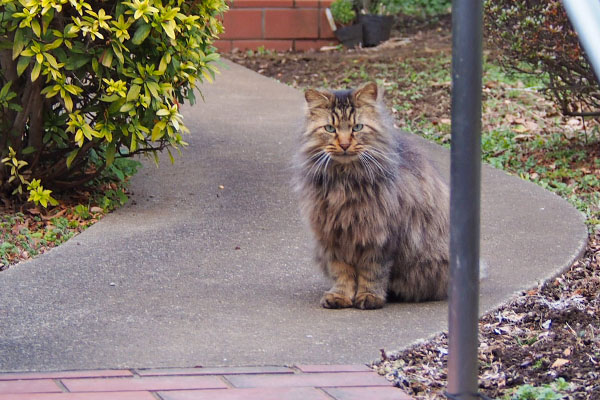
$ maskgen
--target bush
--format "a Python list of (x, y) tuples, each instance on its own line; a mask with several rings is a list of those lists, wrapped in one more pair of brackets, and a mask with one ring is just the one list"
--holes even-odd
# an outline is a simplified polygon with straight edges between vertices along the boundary
[(509, 67), (534, 74), (547, 74), (548, 78), (546, 93), (558, 104), (564, 115), (577, 116), (600, 116), (600, 92), (597, 81), (574, 32), (560, 0), (487, 0), (485, 4), (485, 22), (489, 39), (499, 48), (502, 63)]
[(26, 185), (30, 193), (30, 200), (42, 204), (51, 201), (50, 191), (42, 187), (67, 188), (81, 185), (98, 176), (118, 158), (144, 153), (157, 155), (157, 151), (185, 146), (182, 135), (186, 130), (178, 106), (186, 101), (193, 103), (195, 98), (194, 90), (199, 82), (213, 79), (215, 72), (214, 63), (219, 57), (211, 43), (223, 29), (218, 17), (227, 7), (224, 0), (95, 0), (0, 0), (0, 197), (22, 193)]
[(415, 17), (426, 18), (449, 13), (451, 8), (451, 0), (357, 0), (359, 8), (374, 14), (384, 14), (391, 15), (402, 14)]
[(423, 18), (447, 14), (451, 12), (451, 0), (400, 0), (400, 12), (406, 15), (415, 16)]
[(332, 15), (335, 21), (343, 25), (347, 25), (353, 22), (356, 17), (356, 13), (353, 8), (352, 0), (335, 0), (330, 7)]

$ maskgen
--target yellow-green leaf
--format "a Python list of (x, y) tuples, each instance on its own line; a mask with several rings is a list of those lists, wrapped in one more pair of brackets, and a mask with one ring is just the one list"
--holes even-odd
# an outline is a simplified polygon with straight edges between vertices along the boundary
[(105, 49), (101, 56), (102, 64), (103, 66), (107, 67), (107, 68), (111, 66), (113, 58), (113, 53), (108, 49), (109, 48)]
[(41, 38), (41, 28), (39, 23), (37, 20), (33, 19), (31, 22), (31, 28), (36, 36)]
[(121, 50), (119, 46), (114, 42), (113, 41), (112, 46), (113, 50), (120, 63), (123, 64), (124, 62), (124, 58)]
[(94, 136), (97, 136), (95, 131), (86, 123), (82, 127), (83, 132), (87, 139), (91, 141)]
[(22, 29), (17, 29), (14, 36), (13, 51), (12, 56), (13, 60), (17, 58), (28, 43), (28, 40), (25, 39), (24, 34), (24, 30)]
[(126, 103), (121, 107), (119, 111), (123, 113), (127, 112), (133, 109), (135, 105), (134, 104), (134, 103), (129, 102), (127, 103)]
[(54, 15), (54, 8), (50, 8), (46, 13), (42, 15), (42, 25), (43, 33), (46, 34), (48, 28), (53, 19)]
[(52, 50), (57, 48), (63, 43), (63, 39), (62, 38), (58, 38), (51, 43), (44, 45), (43, 49), (46, 51)]
[(55, 57), (52, 54), (45, 52), (43, 54), (44, 57), (53, 68), (58, 69), (60, 68)]
[(75, 136), (75, 140), (79, 146), (80, 148), (83, 144), (83, 131), (80, 129), (79, 128), (76, 132)]
[(150, 32), (152, 27), (150, 24), (141, 24), (137, 29), (132, 39), (132, 43), (136, 45), (139, 45), (146, 39)]
[(31, 81), (33, 82), (38, 79), (39, 76), (41, 71), (41, 64), (39, 63), (35, 63), (31, 73)]
[(105, 157), (106, 155), (106, 166), (110, 166), (114, 162), (116, 150), (116, 146), (114, 144), (110, 144), (106, 150)]
[(136, 100), (138, 98), (140, 90), (141, 90), (141, 86), (135, 84), (131, 86), (127, 94), (126, 100), (129, 102)]
[(202, 69), (202, 73), (203, 75), (209, 83), (212, 83), (213, 81), (213, 77), (204, 69)]
[(162, 138), (164, 134), (164, 129), (166, 125), (164, 121), (159, 121), (154, 127), (152, 131), (151, 138), (152, 141), (156, 141)]
[(130, 151), (133, 152), (137, 149), (137, 136), (134, 134), (132, 134), (131, 137)]
[(176, 39), (174, 28), (175, 28), (175, 24), (174, 20), (170, 20), (165, 23), (161, 23), (161, 25), (168, 37), (174, 40)]
[(160, 61), (158, 71), (163, 72), (165, 71), (167, 67), (171, 60), (171, 56), (169, 53), (165, 53), (167, 54), (164, 54)]
[(68, 112), (72, 112), (73, 106), (73, 102), (69, 94), (67, 92), (60, 96), (63, 98), (65, 104), (65, 108), (66, 108)]
[(18, 61), (17, 64), (17, 75), (20, 76), (21, 76), (28, 66), (30, 62), (31, 57), (29, 57), (21, 56)]
[(103, 95), (100, 99), (101, 101), (106, 102), (113, 102), (116, 100), (120, 99), (120, 96), (117, 94), (113, 94), (109, 96), (107, 95)]
[(83, 89), (75, 85), (70, 85), (70, 84), (64, 86), (65, 90), (74, 95), (78, 95), (83, 92)]
[(159, 85), (155, 82), (150, 81), (146, 83), (146, 86), (154, 97), (158, 99), (160, 99), (158, 91), (160, 90), (160, 89)]
[[(66, 163), (69, 169), (74, 159), (77, 155), (79, 151), (79, 149), (75, 149), (67, 156)], [(76, 139), (77, 141), (77, 138)]]

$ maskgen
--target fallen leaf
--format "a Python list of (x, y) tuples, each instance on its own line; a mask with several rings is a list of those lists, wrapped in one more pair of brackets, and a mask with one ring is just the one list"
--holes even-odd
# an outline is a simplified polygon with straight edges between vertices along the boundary
[(569, 360), (561, 358), (557, 358), (551, 366), (551, 368), (559, 368), (571, 362)]
[(527, 141), (534, 138), (534, 135), (530, 134), (518, 134), (520, 135), (515, 135), (514, 138), (515, 141)]

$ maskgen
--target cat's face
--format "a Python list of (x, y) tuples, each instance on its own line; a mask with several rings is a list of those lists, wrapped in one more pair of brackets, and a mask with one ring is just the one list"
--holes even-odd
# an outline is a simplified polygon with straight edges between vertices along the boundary
[(338, 162), (349, 162), (358, 158), (361, 153), (368, 149), (376, 134), (379, 124), (376, 110), (377, 94), (377, 85), (373, 83), (368, 83), (359, 89), (353, 90), (331, 92), (309, 89), (304, 93), (308, 106), (307, 125), (307, 135), (309, 135), (309, 144), (311, 148), (325, 152)]

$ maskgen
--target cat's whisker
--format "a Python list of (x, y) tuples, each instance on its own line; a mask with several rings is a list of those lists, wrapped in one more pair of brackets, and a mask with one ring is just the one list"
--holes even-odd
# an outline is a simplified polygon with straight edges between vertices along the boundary
[(328, 152), (327, 154), (328, 156), (324, 166), (323, 165), (323, 170), (324, 184), (327, 185), (329, 180), (329, 174), (325, 173), (325, 172), (327, 169), (331, 160), (331, 156)]
[(380, 170), (383, 175), (390, 175), (391, 171), (387, 168), (385, 168), (383, 164), (372, 155), (369, 151), (362, 152), (373, 164), (376, 167)]
[(364, 167), (367, 174), (371, 181), (375, 181), (375, 174), (369, 161), (365, 154), (359, 152), (358, 157), (359, 155), (359, 160)]
[(378, 149), (374, 148), (369, 148), (371, 149), (366, 150), (366, 152), (372, 153), (382, 158), (391, 163), (394, 163), (394, 160), (387, 154)]
[(371, 181), (375, 181), (376, 177), (376, 174), (371, 164), (368, 160), (369, 159), (365, 159), (365, 164), (368, 170), (368, 171)]
[(331, 158), (330, 154), (326, 152), (323, 152), (322, 154), (314, 164), (309, 171), (309, 175), (312, 175), (313, 179), (316, 179), (319, 175), (325, 176), (326, 174), (324, 173)]
[(320, 151), (316, 152), (309, 157), (308, 158), (307, 160), (312, 160), (323, 156), (324, 152), (325, 151), (319, 150)]
[(321, 163), (329, 157), (328, 153), (327, 153), (323, 151), (319, 153), (319, 157), (313, 162), (307, 162), (307, 164), (312, 164), (308, 171), (307, 175), (309, 176), (316, 177), (319, 171)]

